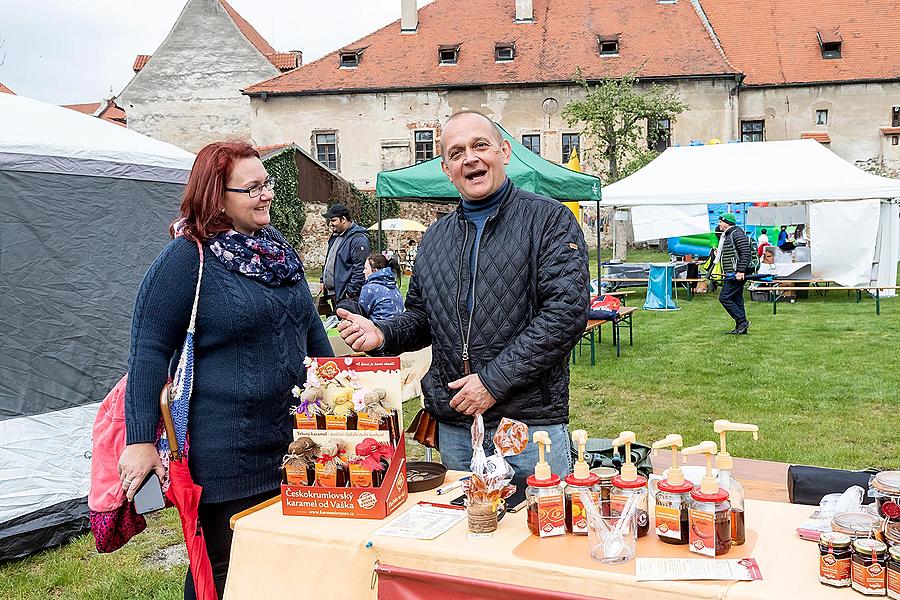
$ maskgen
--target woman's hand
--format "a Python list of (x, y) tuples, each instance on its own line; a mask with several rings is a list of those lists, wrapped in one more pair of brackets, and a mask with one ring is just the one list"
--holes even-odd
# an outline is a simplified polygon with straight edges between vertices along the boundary
[(162, 482), (165, 472), (156, 447), (152, 442), (127, 445), (120, 458), (118, 465), (118, 470), (122, 487), (128, 501), (132, 501), (136, 492), (151, 470), (155, 471)]
[(380, 329), (370, 320), (343, 309), (337, 309), (337, 316), (342, 319), (337, 327), (343, 340), (356, 352), (366, 352), (380, 348), (384, 343), (384, 336)]

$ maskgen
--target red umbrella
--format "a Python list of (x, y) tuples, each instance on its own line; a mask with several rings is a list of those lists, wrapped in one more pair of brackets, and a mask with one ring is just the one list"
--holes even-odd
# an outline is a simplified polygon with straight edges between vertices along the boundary
[(179, 512), (196, 596), (200, 600), (218, 600), (211, 564), (206, 548), (205, 539), (199, 519), (198, 508), (203, 487), (195, 484), (189, 470), (187, 458), (179, 449), (168, 401), (167, 385), (161, 395), (161, 408), (170, 450), (169, 472), (169, 486), (166, 492), (166, 496)]

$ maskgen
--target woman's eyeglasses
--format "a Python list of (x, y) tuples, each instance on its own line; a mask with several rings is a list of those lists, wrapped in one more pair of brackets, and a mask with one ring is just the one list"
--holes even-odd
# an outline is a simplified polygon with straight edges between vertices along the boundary
[(262, 184), (253, 186), (248, 188), (225, 188), (226, 191), (248, 194), (250, 198), (255, 198), (259, 197), (264, 189), (266, 189), (270, 191), (274, 189), (275, 185), (275, 178), (270, 176)]

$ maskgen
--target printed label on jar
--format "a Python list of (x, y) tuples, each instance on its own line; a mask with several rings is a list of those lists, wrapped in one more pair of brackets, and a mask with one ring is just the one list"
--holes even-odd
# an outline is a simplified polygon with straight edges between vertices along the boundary
[(295, 414), (295, 429), (304, 430), (313, 430), (317, 429), (317, 420), (315, 415), (309, 416), (305, 414)]
[(869, 595), (884, 595), (886, 584), (885, 570), (880, 564), (876, 563), (866, 566), (854, 561), (852, 564), (852, 588), (861, 593)]
[(538, 525), (540, 532), (540, 537), (548, 537), (565, 534), (565, 513), (564, 498), (562, 494), (540, 496), (537, 501), (538, 515)]
[(657, 536), (679, 540), (681, 539), (681, 525), (680, 518), (681, 512), (679, 509), (665, 506), (656, 506), (655, 513), (655, 523)]
[(896, 571), (892, 569), (887, 569), (887, 594), (889, 598), (896, 600), (900, 600), (900, 571)]
[(326, 430), (347, 430), (347, 417), (341, 417), (334, 415), (326, 415)]
[(689, 510), (689, 521), (690, 525), (689, 538), (689, 547), (690, 551), (707, 556), (715, 557), (716, 542), (715, 537), (715, 516), (712, 511), (698, 510), (693, 508)]
[(379, 430), (381, 426), (382, 420), (380, 417), (375, 416), (371, 416), (367, 413), (358, 413), (357, 418), (357, 430)]
[(351, 464), (349, 467), (351, 487), (373, 487), (372, 471), (356, 464)]
[(308, 478), (308, 469), (304, 466), (298, 466), (287, 464), (289, 465), (285, 465), (285, 474), (288, 485), (304, 485), (302, 486), (310, 485)]
[(337, 487), (337, 470), (333, 462), (325, 465), (318, 463), (315, 466), (316, 486), (333, 487)]
[(820, 582), (838, 587), (842, 587), (849, 586), (851, 582), (851, 562), (850, 558), (837, 559), (833, 554), (820, 555)]
[[(587, 533), (588, 527), (585, 509), (579, 494), (572, 494), (572, 529), (573, 533)], [(590, 496), (595, 504), (599, 503), (599, 492), (590, 492)]]

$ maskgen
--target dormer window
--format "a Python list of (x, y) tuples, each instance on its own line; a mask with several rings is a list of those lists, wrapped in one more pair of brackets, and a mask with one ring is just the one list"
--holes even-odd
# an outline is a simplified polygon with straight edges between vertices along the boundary
[(817, 36), (820, 47), (821, 55), (823, 59), (840, 59), (842, 55), (842, 38), (837, 30), (829, 31), (817, 30)]
[(355, 68), (359, 66), (360, 58), (363, 50), (346, 50), (340, 52), (340, 68)]
[(618, 36), (598, 36), (598, 42), (599, 52), (601, 56), (619, 56), (619, 41)]
[(510, 62), (514, 60), (515, 53), (514, 44), (505, 42), (497, 42), (495, 45), (495, 62)]
[(439, 46), (439, 65), (457, 65), (460, 46), (458, 43), (454, 45), (445, 45)]

